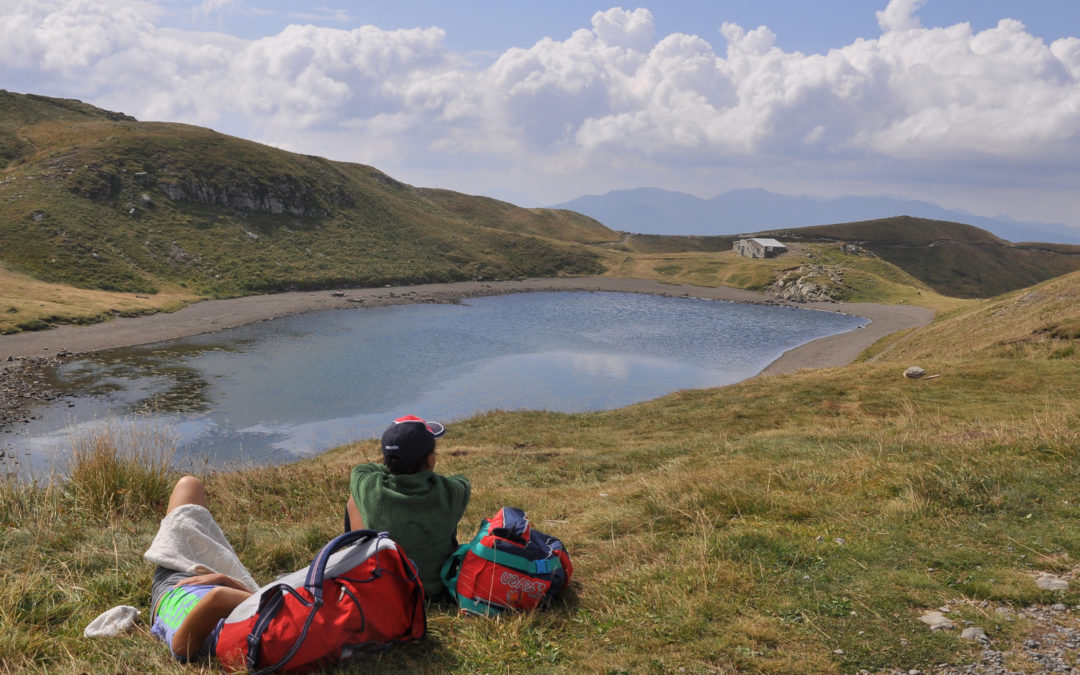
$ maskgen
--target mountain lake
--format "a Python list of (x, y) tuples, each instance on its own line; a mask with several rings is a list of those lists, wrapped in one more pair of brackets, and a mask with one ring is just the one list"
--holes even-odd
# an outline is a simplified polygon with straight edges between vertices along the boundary
[(696, 299), (607, 292), (541, 292), (468, 299), (459, 304), (423, 304), (311, 312), (168, 342), (98, 352), (65, 361), (51, 373), (51, 386), (65, 395), (53, 402), (34, 407), (30, 423), (10, 425), (0, 437), (7, 458), (0, 465), (4, 471), (40, 475), (52, 469), (61, 470), (74, 438), (86, 436), (103, 424), (172, 435), (178, 440), (174, 464), (193, 469), (287, 462), (354, 440), (377, 437), (392, 419), (408, 413), (447, 423), (452, 436), (454, 420), (490, 410), (537, 409), (570, 412), (610, 409), (652, 399), (677, 390), (722, 386), (753, 377), (784, 352), (814, 339), (863, 327), (867, 319), (831, 312)]

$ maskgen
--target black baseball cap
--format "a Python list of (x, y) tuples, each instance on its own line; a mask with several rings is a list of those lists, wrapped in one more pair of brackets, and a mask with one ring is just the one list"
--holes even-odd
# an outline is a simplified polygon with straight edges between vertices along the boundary
[(408, 415), (397, 419), (384, 431), (381, 441), (383, 456), (395, 456), (406, 462), (416, 461), (425, 457), (433, 451), (435, 446), (435, 439), (443, 435), (445, 431), (444, 426), (437, 422), (426, 421), (414, 415)]

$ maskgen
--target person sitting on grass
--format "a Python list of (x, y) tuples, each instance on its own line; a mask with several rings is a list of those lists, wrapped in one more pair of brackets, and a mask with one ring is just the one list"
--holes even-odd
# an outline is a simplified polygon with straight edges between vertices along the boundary
[(193, 476), (184, 476), (176, 484), (171, 494), (165, 516), (151, 546), (143, 558), (156, 565), (152, 578), (151, 599), (152, 618), (151, 634), (169, 646), (173, 656), (182, 663), (208, 659), (211, 649), (211, 637), (220, 619), (227, 617), (235, 607), (258, 590), (258, 586), (241, 562), (210, 513), (203, 483)]
[(350, 478), (350, 496), (346, 504), (345, 531), (366, 528), (389, 533), (416, 565), (427, 599), (439, 599), (445, 591), (440, 575), (442, 564), (457, 547), (456, 535), (457, 525), (463, 515), (469, 500), (471, 487), (468, 479), (460, 475), (443, 476), (434, 472), (436, 462), (435, 439), (445, 432), (443, 425), (410, 415), (396, 419), (386, 430), (380, 439), (384, 463), (366, 463), (353, 467)]

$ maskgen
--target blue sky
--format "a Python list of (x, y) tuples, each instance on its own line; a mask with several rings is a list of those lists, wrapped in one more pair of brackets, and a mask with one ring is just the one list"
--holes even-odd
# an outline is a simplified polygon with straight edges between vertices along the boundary
[[(593, 14), (619, 4), (558, 0), (527, 2), (515, 0), (475, 0), (469, 1), (411, 0), (309, 5), (280, 0), (273, 2), (222, 2), (218, 11), (200, 13), (191, 11), (199, 3), (172, 3), (178, 13), (170, 23), (177, 26), (219, 27), (232, 34), (255, 38), (280, 31), (287, 23), (310, 22), (331, 27), (353, 27), (367, 23), (390, 29), (438, 26), (447, 30), (446, 46), (456, 50), (501, 52), (512, 47), (527, 47), (544, 38), (563, 39), (587, 24)], [(867, 0), (665, 0), (661, 3), (645, 3), (654, 16), (657, 33), (664, 35), (677, 32), (701, 35), (720, 50), (725, 45), (717, 30), (725, 20), (751, 29), (766, 24), (778, 37), (777, 44), (785, 50), (819, 53), (880, 33), (874, 12), (884, 6)], [(924, 5), (919, 12), (925, 26), (946, 26), (968, 21), (976, 31), (994, 27), (1001, 18), (1015, 18), (1024, 23), (1030, 33), (1047, 41), (1080, 34), (1080, 3), (1073, 0), (939, 0)], [(623, 8), (633, 8), (639, 5), (624, 2)]]
[(884, 194), (926, 200), (988, 216), (1080, 224), (1080, 2), (1039, 0), (759, 0), (755, 2), (668, 0), (630, 5), (552, 0), (537, 4), (509, 0), (312, 3), (235, 0), (0, 0), (0, 88), (80, 99), (144, 119), (188, 122), (291, 150), (373, 165), (406, 182), (498, 197), (524, 205), (545, 205), (613, 189), (654, 186), (710, 197), (734, 188), (760, 187), (779, 192), (825, 196)]

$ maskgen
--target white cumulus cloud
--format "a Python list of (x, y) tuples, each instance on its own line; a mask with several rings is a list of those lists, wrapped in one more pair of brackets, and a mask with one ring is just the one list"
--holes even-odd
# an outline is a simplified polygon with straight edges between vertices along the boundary
[[(507, 51), (481, 66), (446, 48), (443, 28), (387, 30), (372, 26), (343, 29), (297, 24), (257, 40), (159, 26), (162, 7), (132, 0), (35, 0), (0, 6), (0, 87), (33, 82), (45, 93), (74, 95), (148, 119), (167, 119), (219, 126), (221, 130), (311, 152), (399, 169), (512, 167), (503, 174), (547, 176), (594, 175), (631, 166), (665, 175), (711, 167), (805, 166), (811, 172), (865, 175), (867, 165), (895, 184), (903, 171), (957, 177), (961, 167), (976, 166), (999, 181), (1024, 179), (1016, 167), (1044, 166), (1075, 173), (1080, 149), (1080, 38), (1070, 37), (1047, 43), (1006, 17), (993, 28), (975, 32), (969, 24), (924, 28), (917, 13), (926, 0), (892, 0), (876, 15), (882, 32), (818, 55), (783, 51), (768, 27), (745, 28), (728, 22), (714, 28), (727, 45), (719, 52), (700, 35), (657, 35), (650, 10), (615, 8), (594, 13), (589, 26)], [(206, 11), (228, 9), (231, 0), (204, 0)]]
[(902, 31), (920, 28), (922, 24), (916, 14), (917, 10), (925, 4), (926, 0), (890, 0), (885, 10), (876, 12), (876, 16), (880, 27), (884, 32), (895, 31)]

